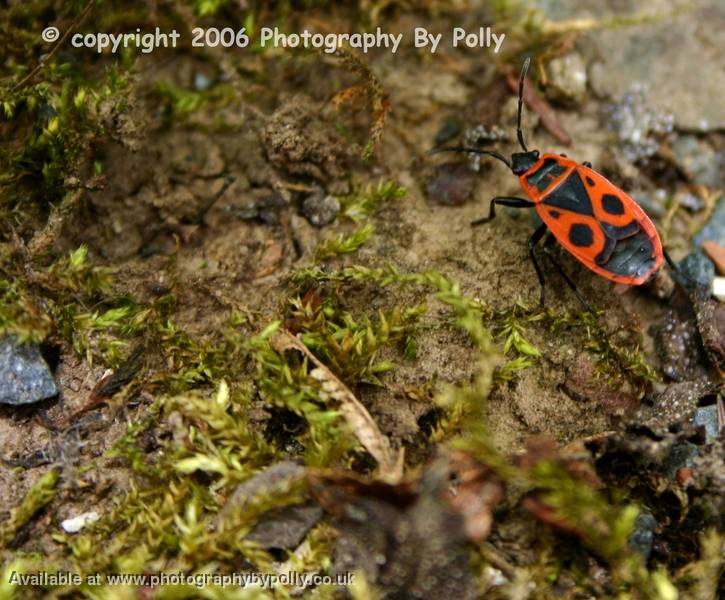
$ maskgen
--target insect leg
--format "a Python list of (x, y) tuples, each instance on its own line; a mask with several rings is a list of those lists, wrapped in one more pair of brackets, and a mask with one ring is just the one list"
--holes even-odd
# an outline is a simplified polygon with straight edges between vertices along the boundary
[(547, 231), (547, 226), (542, 223), (531, 236), (528, 241), (529, 256), (534, 266), (540, 285), (540, 304), (543, 305), (544, 303), (545, 279), (536, 259), (535, 252), (534, 250), (537, 243), (539, 243), (541, 239)]
[(550, 233), (544, 243), (543, 248), (544, 252), (571, 289), (585, 309), (590, 312), (593, 312), (591, 308), (581, 295), (573, 281), (571, 279), (555, 259), (551, 251), (552, 242), (555, 240), (554, 236)]
[(471, 222), (472, 226), (480, 225), (489, 221), (495, 217), (495, 205), (498, 204), (515, 208), (530, 208), (535, 206), (535, 203), (521, 198), (511, 197), (495, 197), (491, 199), (489, 215), (488, 217), (478, 219)]

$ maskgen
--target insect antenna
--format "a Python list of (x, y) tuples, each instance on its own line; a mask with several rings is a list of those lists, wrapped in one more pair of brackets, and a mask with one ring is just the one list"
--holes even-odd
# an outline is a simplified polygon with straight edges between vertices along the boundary
[(518, 107), (517, 118), (517, 137), (520, 144), (524, 151), (525, 152), (529, 152), (525, 144), (521, 127), (521, 119), (523, 99), (524, 82), (530, 63), (530, 57), (527, 57), (524, 63), (521, 73), (519, 83)]
[(503, 162), (509, 168), (511, 168), (511, 164), (503, 155), (498, 152), (466, 147), (454, 147), (450, 148), (435, 148), (427, 153), (430, 154), (434, 154), (444, 152), (462, 152), (486, 155), (491, 156)]

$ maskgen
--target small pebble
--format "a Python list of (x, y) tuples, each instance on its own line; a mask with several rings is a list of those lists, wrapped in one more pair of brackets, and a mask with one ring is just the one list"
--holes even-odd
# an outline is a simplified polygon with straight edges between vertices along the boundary
[(725, 277), (714, 277), (712, 284), (712, 295), (716, 298), (721, 302), (725, 302)]
[(633, 531), (628, 542), (630, 547), (636, 552), (640, 554), (645, 562), (649, 559), (653, 546), (657, 524), (656, 520), (650, 511), (644, 509), (638, 515), (635, 520)]
[(555, 97), (573, 100), (579, 100), (585, 95), (587, 87), (587, 80), (586, 65), (581, 55), (576, 52), (572, 52), (563, 56), (551, 60), (547, 65), (547, 71), (549, 76), (549, 80), (547, 86), (547, 92), (551, 89), (554, 93)]
[(197, 91), (205, 91), (210, 88), (212, 84), (212, 80), (206, 75), (202, 73), (198, 72), (194, 76), (194, 86)]
[(711, 240), (725, 247), (725, 195), (718, 202), (707, 223), (694, 238), (693, 242), (695, 247), (699, 247), (705, 240)]
[(704, 209), (705, 205), (704, 201), (697, 196), (689, 192), (686, 192), (676, 195), (676, 198), (679, 203), (679, 205), (694, 213), (700, 212)]
[(75, 517), (67, 519), (61, 522), (61, 528), (68, 533), (77, 533), (90, 524), (94, 523), (99, 520), (100, 517), (98, 513), (94, 511), (90, 511), (79, 515)]
[(428, 197), (434, 203), (447, 206), (459, 206), (465, 203), (471, 196), (474, 190), (476, 182), (476, 177), (463, 163), (447, 163), (437, 167), (428, 181), (426, 186)]
[(58, 389), (48, 366), (35, 344), (20, 344), (15, 336), (8, 336), (0, 340), (0, 403), (14, 405), (29, 404), (58, 395)]
[(712, 187), (720, 187), (723, 183), (722, 174), (723, 166), (723, 154), (714, 150), (709, 144), (692, 135), (681, 135), (672, 143), (672, 150), (678, 164), (689, 176), (696, 183)]
[[(463, 146), (471, 148), (482, 148), (492, 143), (504, 140), (508, 140), (508, 134), (502, 129), (495, 125), (489, 127), (482, 124), (466, 129), (464, 136), (464, 141)], [(476, 153), (468, 153), (469, 167), (474, 171), (478, 172), (480, 170), (481, 160), (486, 157)]]
[(716, 439), (718, 435), (718, 426), (717, 407), (716, 403), (711, 405), (698, 408), (694, 415), (692, 420), (695, 425), (704, 427), (706, 439), (706, 443), (710, 443)]
[(678, 263), (678, 267), (691, 279), (697, 282), (707, 288), (711, 286), (712, 281), (715, 276), (715, 268), (712, 262), (701, 251), (696, 251), (689, 254)]
[(302, 205), (302, 212), (311, 224), (320, 227), (330, 224), (335, 220), (340, 211), (341, 207), (339, 200), (333, 196), (327, 195), (321, 189), (314, 192), (305, 198)]
[(508, 579), (506, 578), (502, 571), (491, 566), (486, 566), (484, 570), (484, 574), (488, 581), (491, 587), (498, 587), (508, 583)]
[(653, 108), (648, 104), (644, 88), (640, 86), (634, 86), (620, 101), (609, 109), (609, 125), (616, 133), (621, 147), (625, 156), (629, 161), (634, 162), (647, 159), (657, 153), (664, 139), (673, 131), (674, 123), (674, 117)]

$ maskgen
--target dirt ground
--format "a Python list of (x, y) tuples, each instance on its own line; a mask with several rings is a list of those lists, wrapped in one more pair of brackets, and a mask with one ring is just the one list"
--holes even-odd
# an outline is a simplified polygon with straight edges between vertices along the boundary
[[(179, 49), (121, 57), (64, 47), (50, 60), (72, 63), (94, 87), (102, 82), (114, 62), (127, 79), (121, 95), (100, 100), (93, 114), (102, 124), (63, 175), (58, 201), (16, 207), (13, 234), (2, 235), (7, 265), (29, 264), (13, 272), (43, 312), (42, 273), (84, 244), (89, 265), (111, 269), (109, 288), (47, 294), (52, 324), (41, 341), (61, 394), (35, 405), (0, 407), (0, 515), (7, 524), (0, 542), (5, 566), (46, 557), (59, 569), (110, 572), (123, 566), (93, 555), (59, 525), (70, 517), (96, 510), (103, 524), (86, 538), (130, 558), (145, 548), (145, 565), (127, 560), (131, 572), (257, 570), (281, 563), (320, 572), (355, 571), (365, 583), (347, 590), (277, 588), (264, 594), (350, 594), (365, 597), (653, 597), (715, 598), (722, 575), (722, 429), (711, 438), (691, 423), (697, 411), (722, 402), (723, 304), (677, 283), (666, 267), (644, 286), (626, 287), (596, 276), (559, 247), (554, 254), (597, 316), (589, 317), (551, 263), (540, 258), (547, 284), (544, 308), (526, 243), (537, 224), (533, 211), (499, 209), (495, 221), (473, 228), (471, 221), (486, 215), (492, 196), (522, 196), (518, 182), (503, 163), (483, 157), (477, 172), (465, 153), (428, 154), (433, 147), (472, 144), (473, 128), (493, 134), (480, 148), (516, 153), (516, 81), (524, 56), (533, 56), (528, 83), (538, 98), (523, 109), (527, 146), (588, 162), (644, 204), (676, 263), (699, 247), (692, 237), (715, 219), (722, 190), (724, 109), (708, 105), (699, 124), (690, 116), (691, 86), (675, 97), (660, 85), (669, 64), (668, 82), (688, 67), (669, 61), (673, 30), (693, 33), (678, 51), (701, 60), (696, 71), (722, 85), (722, 7), (661, 2), (653, 19), (629, 3), (559, 3), (479, 8), (463, 3), (363, 3), (358, 7), (288, 8), (225, 2), (212, 17), (198, 17), (201, 3), (173, 3), (173, 18), (135, 4), (125, 13), (92, 9), (82, 22), (54, 6), (49, 13), (81, 31), (132, 30), (131, 24), (233, 26), (253, 14), (257, 25), (283, 23), (288, 30), (352, 31), (362, 26), (405, 34), (399, 50), (334, 55), (285, 49)], [(237, 351), (275, 321), (300, 337), (357, 399), (394, 451), (405, 449), (404, 476), (384, 478), (382, 463), (353, 422), (347, 435), (332, 433), (311, 419), (326, 412), (296, 404), (262, 382), (271, 369), (254, 351)], [(185, 526), (213, 535), (216, 516), (244, 484), (291, 458), (307, 466), (314, 506), (325, 508), (296, 540), (282, 543), (274, 530), (263, 559), (246, 546), (237, 559), (222, 542), (188, 549)], [(656, 519), (638, 572), (624, 549), (610, 550), (579, 527), (612, 541), (620, 534), (592, 523), (546, 496), (537, 458), (559, 465), (565, 478), (604, 498), (602, 524), (627, 521), (615, 508), (633, 503)], [(317, 325), (325, 313), (343, 340), (345, 312), (380, 335), (379, 313), (425, 305), (425, 311), (363, 360), (348, 366), (292, 313), (296, 297)], [(501, 50), (452, 48), (447, 38), (436, 53), (412, 47), (412, 29), (422, 24), (432, 32), (488, 26), (507, 34)], [(460, 286), (450, 302), (436, 286), (335, 277), (344, 269), (390, 269), (403, 274), (437, 273)], [(227, 411), (265, 441), (246, 444), (191, 407), (212, 404), (224, 380), (238, 406)], [(0, 586), (1, 594), (95, 597), (90, 586)], [(470, 493), (465, 474), (475, 472), (477, 509), (442, 500), (441, 460), (450, 471), (450, 488)], [(386, 181), (404, 189), (397, 198), (384, 197), (357, 219), (349, 207)], [(59, 473), (48, 499), (22, 518), (19, 509), (44, 476)], [(487, 337), (483, 346), (455, 317), (457, 302), (474, 308)], [(139, 366), (109, 394), (98, 394), (100, 380), (131, 365), (135, 348), (143, 348)], [(97, 315), (131, 302), (140, 322), (100, 325)], [(344, 240), (368, 224), (375, 229), (356, 249), (322, 252), (325, 241)], [(367, 537), (341, 505), (362, 509), (371, 528), (392, 535), (387, 543)], [(297, 386), (300, 355), (264, 348), (288, 363), (288, 387)], [(155, 535), (167, 527), (187, 542), (140, 543), (146, 528)], [(207, 453), (226, 464), (223, 470), (178, 467)], [(616, 124), (637, 85), (645, 90), (629, 124)], [(161, 588), (131, 587), (128, 597), (168, 597)], [(57, 222), (50, 207), (71, 196), (76, 200)], [(313, 393), (320, 407), (327, 397), (307, 380), (294, 393)], [(137, 520), (158, 499), (159, 524)], [(244, 532), (270, 519), (252, 510)], [(676, 463), (674, 448), (695, 448), (690, 459)], [(388, 359), (395, 367), (376, 375), (369, 366)], [(336, 539), (310, 557), (322, 533)], [(471, 510), (488, 524), (471, 533)], [(9, 120), (17, 140), (30, 125)], [(36, 185), (21, 177), (14, 193)], [(406, 559), (419, 546), (419, 567)], [(404, 537), (402, 521), (420, 537)], [(563, 492), (565, 484), (553, 482), (549, 493)], [(133, 461), (159, 467), (154, 475)], [(414, 335), (415, 354), (403, 350)]]

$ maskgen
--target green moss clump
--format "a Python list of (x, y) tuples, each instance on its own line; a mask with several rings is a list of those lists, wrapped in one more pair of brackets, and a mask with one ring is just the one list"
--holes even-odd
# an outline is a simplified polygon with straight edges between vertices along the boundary
[(0, 527), (0, 549), (4, 548), (11, 542), (18, 531), (31, 520), (36, 513), (51, 502), (57, 493), (56, 487), (60, 474), (58, 469), (51, 469), (41, 476), (30, 489), (18, 506), (13, 509), (9, 520)]
[(356, 222), (363, 221), (374, 214), (377, 209), (383, 204), (387, 202), (403, 198), (406, 194), (407, 190), (394, 181), (382, 180), (376, 184), (369, 184), (364, 187), (360, 187), (347, 196), (343, 196), (339, 198), (341, 205), (341, 215)]
[(545, 321), (549, 326), (551, 331), (560, 334), (578, 334), (584, 337), (583, 347), (597, 356), (596, 374), (607, 379), (612, 384), (625, 379), (637, 387), (645, 387), (648, 382), (661, 380), (659, 374), (647, 361), (641, 349), (641, 335), (632, 331), (621, 331), (627, 336), (620, 341), (616, 341), (612, 332), (608, 331), (601, 321), (603, 313), (599, 311), (595, 313), (586, 311), (576, 316), (566, 313), (558, 315), (548, 311)]
[(366, 224), (353, 232), (348, 236), (341, 234), (335, 238), (325, 240), (319, 244), (315, 252), (315, 259), (319, 261), (329, 259), (342, 254), (350, 254), (355, 252), (373, 235), (375, 230), (373, 224)]
[(496, 337), (504, 342), (503, 352), (510, 359), (496, 370), (495, 379), (496, 384), (512, 380), (519, 371), (533, 366), (535, 359), (541, 357), (541, 351), (526, 339), (527, 324), (543, 320), (543, 314), (530, 311), (526, 305), (518, 301), (513, 306), (502, 311), (491, 314), (487, 319), (492, 323)]

